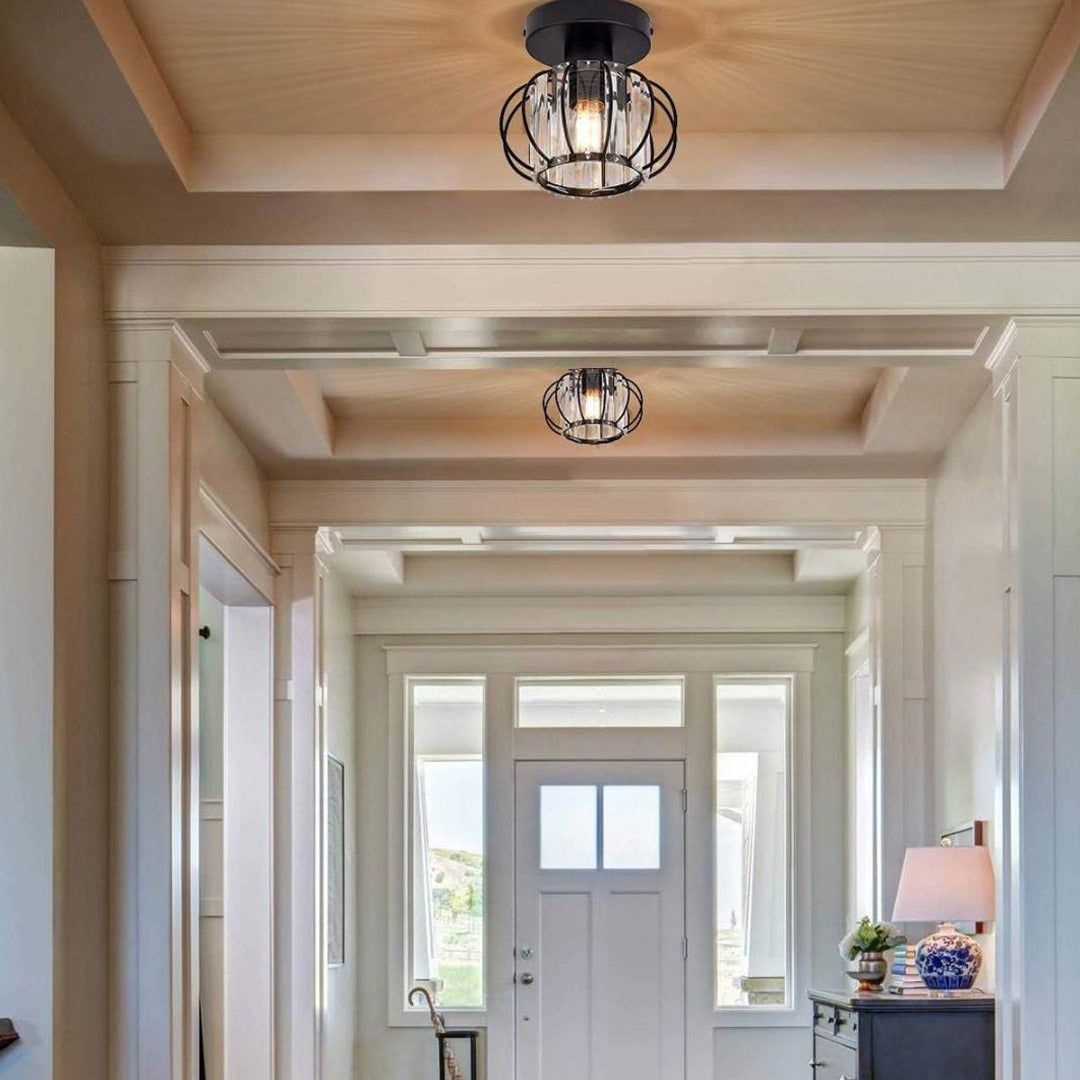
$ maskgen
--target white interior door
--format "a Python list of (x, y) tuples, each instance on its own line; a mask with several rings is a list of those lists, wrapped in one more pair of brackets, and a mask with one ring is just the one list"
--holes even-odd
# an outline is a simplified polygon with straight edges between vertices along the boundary
[(576, 762), (518, 762), (516, 773), (516, 975), (515, 984), (517, 1080), (683, 1080), (685, 984), (684, 766), (682, 762)]

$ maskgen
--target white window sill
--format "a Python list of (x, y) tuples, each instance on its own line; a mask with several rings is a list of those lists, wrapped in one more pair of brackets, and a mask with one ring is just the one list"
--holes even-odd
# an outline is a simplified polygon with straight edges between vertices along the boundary
[(755, 1006), (718, 1009), (713, 1010), (712, 1028), (716, 1029), (739, 1028), (801, 1028), (810, 1026), (813, 1017), (808, 1003), (804, 1005), (785, 1007)]

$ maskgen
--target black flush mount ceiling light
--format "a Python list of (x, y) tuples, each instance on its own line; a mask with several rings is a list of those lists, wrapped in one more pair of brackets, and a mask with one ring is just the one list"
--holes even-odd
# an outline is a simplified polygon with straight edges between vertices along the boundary
[(518, 175), (562, 196), (592, 198), (624, 194), (665, 170), (673, 158), (677, 142), (677, 111), (670, 93), (631, 66), (649, 54), (652, 38), (652, 23), (646, 11), (623, 0), (553, 0), (534, 9), (528, 17), (524, 33), (528, 54), (549, 67), (509, 94), (500, 116), (500, 132), (507, 161)]
[(613, 368), (584, 368), (569, 371), (547, 388), (543, 400), (543, 409), (546, 422), (551, 430), (575, 443), (597, 445), (615, 442), (636, 429), (640, 425), (643, 415), (643, 394), (638, 385)]

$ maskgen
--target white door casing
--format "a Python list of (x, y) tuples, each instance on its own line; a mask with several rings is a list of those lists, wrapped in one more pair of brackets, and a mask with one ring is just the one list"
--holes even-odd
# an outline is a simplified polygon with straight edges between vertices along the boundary
[[(684, 764), (680, 761), (642, 762), (518, 762), (516, 766), (516, 941), (515, 1006), (517, 1080), (682, 1080), (685, 1074), (685, 961)], [(557, 804), (569, 800), (585, 811), (571, 819)]]

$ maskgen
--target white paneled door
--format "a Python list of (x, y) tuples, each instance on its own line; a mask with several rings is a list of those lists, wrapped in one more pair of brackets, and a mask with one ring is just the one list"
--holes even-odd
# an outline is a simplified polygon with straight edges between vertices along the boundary
[(685, 985), (684, 763), (680, 762), (518, 762), (516, 774), (516, 986), (517, 1080), (683, 1080)]

